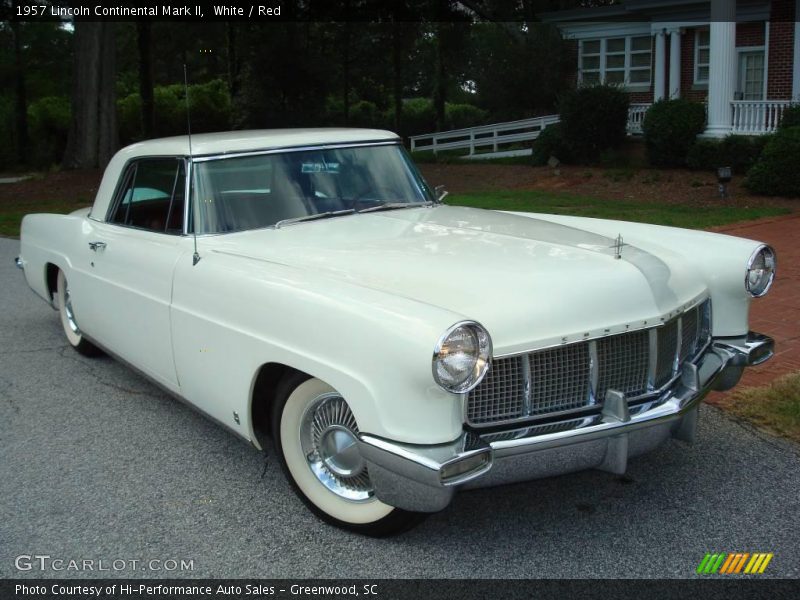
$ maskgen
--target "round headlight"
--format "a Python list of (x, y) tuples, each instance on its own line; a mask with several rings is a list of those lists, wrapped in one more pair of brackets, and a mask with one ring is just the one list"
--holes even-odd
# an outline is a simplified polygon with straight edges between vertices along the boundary
[(746, 290), (754, 297), (760, 297), (766, 294), (770, 287), (775, 276), (776, 264), (776, 255), (773, 249), (767, 245), (762, 245), (753, 253), (748, 261), (745, 280)]
[(492, 342), (488, 333), (479, 323), (467, 321), (455, 324), (442, 335), (434, 350), (432, 367), (434, 380), (445, 390), (456, 393), (464, 393), (470, 391), (479, 384), (489, 368), (492, 351)]

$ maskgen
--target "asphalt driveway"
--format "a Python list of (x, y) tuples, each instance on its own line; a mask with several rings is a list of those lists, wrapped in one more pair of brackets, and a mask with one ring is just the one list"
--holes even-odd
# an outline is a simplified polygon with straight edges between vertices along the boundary
[(116, 572), (17, 571), (14, 560), (21, 555), (47, 555), (64, 560), (193, 561), (193, 571), (123, 570), (115, 574), (126, 577), (188, 575), (199, 577), (505, 577), (691, 577), (706, 552), (774, 552), (774, 557), (764, 576), (800, 577), (800, 451), (798, 447), (751, 430), (707, 406), (702, 410), (698, 442), (692, 447), (672, 440), (655, 452), (632, 461), (626, 477), (590, 472), (458, 495), (452, 506), (404, 536), (378, 541), (339, 531), (316, 520), (293, 495), (274, 460), (265, 461), (261, 454), (166, 395), (124, 366), (108, 358), (86, 359), (66, 346), (56, 314), (28, 290), (21, 273), (11, 263), (18, 250), (17, 240), (0, 240), (0, 577), (113, 576)]

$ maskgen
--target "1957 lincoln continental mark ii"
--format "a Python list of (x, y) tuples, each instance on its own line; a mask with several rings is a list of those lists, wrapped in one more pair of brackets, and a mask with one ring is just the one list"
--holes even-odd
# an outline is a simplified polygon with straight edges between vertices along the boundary
[(306, 506), (329, 523), (371, 535), (395, 534), (448, 505), (457, 489), (490, 486), (592, 468), (622, 474), (630, 457), (646, 452), (671, 437), (693, 440), (700, 401), (709, 390), (732, 388), (745, 368), (772, 357), (773, 340), (748, 330), (750, 299), (766, 295), (775, 275), (776, 253), (766, 244), (717, 234), (634, 223), (543, 214), (507, 213), (445, 205), (422, 178), (395, 134), (372, 129), (302, 129), (209, 134), (145, 141), (120, 150), (108, 165), (93, 206), (68, 215), (34, 214), (23, 219), (19, 264), (31, 288), (58, 311), (68, 343), (85, 356), (108, 352), (261, 449), (271, 440), (287, 477)]

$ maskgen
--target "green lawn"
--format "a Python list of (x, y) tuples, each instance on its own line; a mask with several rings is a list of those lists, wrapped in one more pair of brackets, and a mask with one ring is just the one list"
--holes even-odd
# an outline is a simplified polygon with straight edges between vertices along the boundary
[(788, 214), (789, 209), (773, 207), (703, 207), (681, 204), (676, 205), (602, 199), (571, 194), (536, 190), (523, 190), (457, 194), (452, 194), (445, 199), (448, 204), (499, 210), (536, 212), (632, 221), (688, 228), (700, 229), (759, 218)]
[(800, 442), (800, 372), (781, 377), (768, 386), (755, 388), (744, 388), (733, 393), (732, 403), (726, 406), (731, 412), (752, 422), (758, 426), (795, 441)]

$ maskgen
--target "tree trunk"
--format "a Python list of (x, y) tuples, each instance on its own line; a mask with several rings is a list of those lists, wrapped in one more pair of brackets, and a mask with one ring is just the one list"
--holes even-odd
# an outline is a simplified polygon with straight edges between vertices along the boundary
[(433, 102), (436, 119), (436, 131), (442, 131), (445, 127), (446, 78), (444, 64), (444, 43), (443, 36), (445, 24), (439, 21), (436, 25), (435, 79), (434, 86)]
[(64, 167), (70, 169), (87, 169), (105, 166), (116, 148), (117, 144), (115, 90), (115, 50), (114, 23), (75, 21), (74, 46), (74, 62), (72, 108), (72, 121), (63, 163)]
[(343, 86), (342, 90), (344, 123), (348, 125), (350, 114), (350, 52), (351, 38), (350, 21), (344, 22), (343, 56)]
[(22, 55), (22, 47), (20, 25), (18, 21), (12, 20), (10, 23), (14, 40), (14, 66), (15, 88), (15, 140), (17, 159), (19, 163), (25, 163), (27, 158), (28, 142), (28, 131), (27, 106), (24, 63)]
[(138, 21), (136, 25), (137, 29), (137, 41), (139, 57), (139, 88), (141, 100), (141, 113), (143, 138), (148, 139), (154, 137), (155, 127), (155, 118), (153, 68), (151, 25), (150, 21)]
[(116, 24), (112, 22), (105, 22), (101, 37), (101, 51), (103, 55), (101, 66), (98, 103), (99, 113), (98, 162), (99, 167), (104, 168), (112, 158), (119, 145), (116, 111)]
[(403, 87), (402, 74), (402, 62), (401, 55), (403, 40), (402, 24), (395, 21), (392, 24), (392, 61), (393, 67), (392, 78), (392, 82), (394, 109), (394, 128), (395, 132), (400, 133), (402, 129), (402, 91)]
[(229, 93), (232, 100), (238, 96), (240, 88), (240, 80), (241, 66), (237, 51), (237, 25), (229, 21), (226, 25), (227, 51), (227, 63), (228, 77)]

